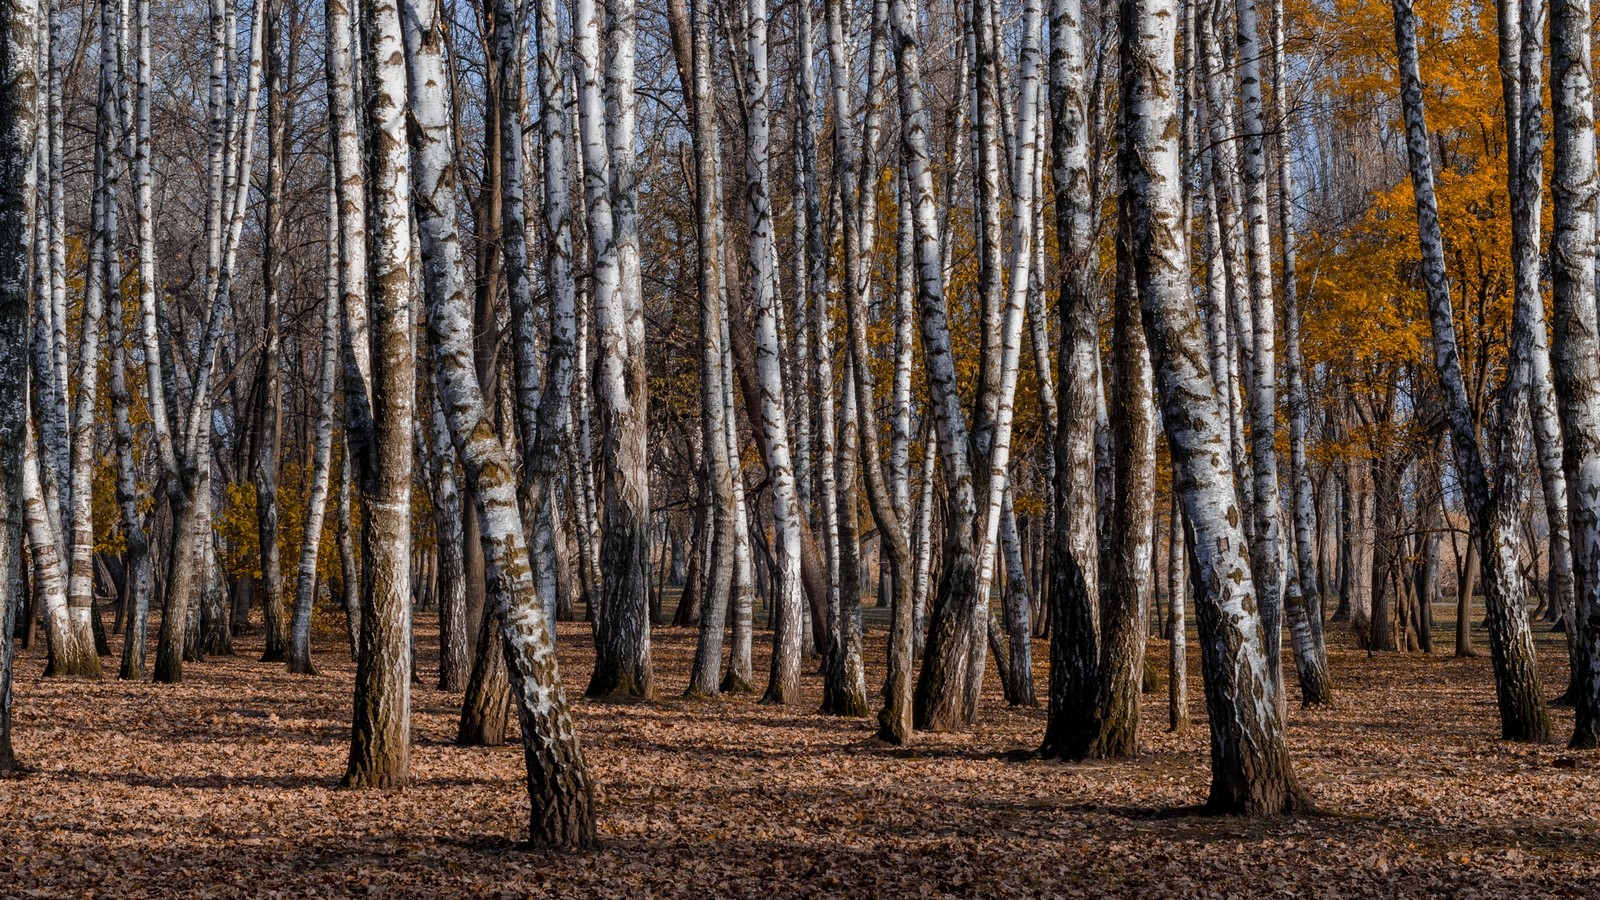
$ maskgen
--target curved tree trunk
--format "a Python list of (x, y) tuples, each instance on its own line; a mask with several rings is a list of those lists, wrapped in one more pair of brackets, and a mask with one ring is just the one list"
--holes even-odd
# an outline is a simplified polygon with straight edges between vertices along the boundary
[[(1415, 13), (1410, 0), (1392, 0), (1408, 158), (1416, 206), (1422, 265), (1433, 335), (1434, 357), (1474, 541), (1480, 545), (1480, 561), (1487, 605), (1502, 735), (1508, 739), (1543, 741), (1549, 737), (1550, 721), (1538, 677), (1519, 567), (1520, 548), (1515, 497), (1518, 490), (1527, 417), (1533, 311), (1527, 303), (1516, 304), (1507, 373), (1494, 440), (1501, 455), (1492, 480), (1485, 463), (1462, 374), (1436, 199), (1418, 56)], [(1518, 190), (1517, 203), (1530, 202), (1529, 192)], [(1529, 149), (1529, 169), (1535, 154)]]
[[(476, 500), (488, 573), (488, 592), (499, 633), (483, 629), (478, 656), (480, 667), (503, 661), (519, 714), (531, 810), (530, 843), (541, 847), (587, 847), (595, 842), (592, 786), (561, 687), (550, 620), (538, 595), (509, 458), (489, 419), (474, 368), (470, 306), (467, 300), (456, 221), (454, 150), (443, 63), (443, 23), (438, 0), (406, 1), (404, 14), (406, 42), (411, 70), (410, 91), (419, 224), (424, 250), (428, 322), (441, 406)], [(535, 483), (547, 488), (562, 430), (554, 427), (556, 379), (552, 378), (540, 408), (541, 443), (553, 449), (531, 448), (531, 458), (543, 461)], [(541, 83), (559, 71), (559, 55), (553, 43), (554, 3), (540, 0), (538, 15)], [(519, 18), (514, 0), (499, 0), (497, 14), (505, 21)], [(571, 334), (573, 308), (554, 301), (566, 334)], [(474, 670), (473, 684), (481, 689), (485, 683)], [(495, 697), (505, 697), (506, 688), (496, 687)]]
[(1189, 267), (1179, 235), (1182, 215), (1173, 66), (1176, 16), (1171, 0), (1122, 0), (1120, 11), (1124, 138), (1127, 143), (1126, 214), (1137, 290), (1154, 362), (1165, 426), (1188, 522), (1211, 734), (1212, 782), (1207, 807), (1216, 812), (1266, 816), (1310, 806), (1293, 773), (1269, 672), (1227, 448), (1228, 436), (1217, 407), (1201, 327), (1189, 297)]

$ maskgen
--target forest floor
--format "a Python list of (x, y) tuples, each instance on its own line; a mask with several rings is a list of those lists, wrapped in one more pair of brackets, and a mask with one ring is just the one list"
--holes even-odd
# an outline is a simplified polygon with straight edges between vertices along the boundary
[[(1189, 675), (1195, 727), (1181, 737), (1166, 731), (1165, 641), (1150, 642), (1164, 685), (1146, 698), (1139, 759), (1072, 764), (1028, 758), (1043, 733), (1043, 709), (1010, 710), (992, 689), (971, 734), (920, 735), (913, 748), (894, 749), (875, 742), (871, 722), (816, 714), (821, 682), (808, 664), (805, 703), (788, 708), (759, 705), (749, 696), (697, 702), (680, 699), (694, 646), (688, 628), (657, 628), (653, 642), (660, 701), (640, 705), (575, 701), (578, 729), (598, 787), (599, 850), (582, 854), (542, 854), (517, 849), (528, 816), (519, 749), (453, 747), (458, 698), (437, 690), (433, 632), (418, 634), (422, 682), (413, 691), (412, 785), (394, 792), (339, 790), (348, 741), (353, 671), (337, 633), (318, 638), (319, 677), (296, 677), (261, 662), (259, 627), (239, 639), (236, 656), (187, 665), (183, 685), (44, 679), (41, 642), (17, 659), (15, 748), (32, 773), (0, 782), (0, 896), (472, 895), (585, 897), (1250, 896), (1595, 896), (1600, 893), (1600, 755), (1499, 741), (1489, 660), (1355, 652), (1342, 626), (1330, 626), (1337, 707), (1291, 711), (1290, 741), (1297, 773), (1325, 815), (1250, 821), (1194, 815), (1208, 787), (1208, 747), (1197, 657)], [(570, 698), (587, 682), (590, 647), (585, 624), (561, 625), (562, 663)], [(1539, 646), (1547, 695), (1565, 683), (1564, 645), (1541, 626)], [(869, 631), (869, 685), (881, 678), (883, 631)], [(757, 681), (765, 681), (765, 632), (758, 632)], [(1570, 733), (1571, 711), (1557, 709), (1557, 735)], [(1035, 649), (1042, 692), (1047, 651)]]

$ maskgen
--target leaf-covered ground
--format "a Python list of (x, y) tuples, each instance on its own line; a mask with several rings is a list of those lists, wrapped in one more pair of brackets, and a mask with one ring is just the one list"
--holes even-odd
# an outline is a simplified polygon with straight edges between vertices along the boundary
[[(520, 751), (453, 747), (457, 699), (427, 686), (436, 675), (431, 633), (418, 636), (423, 681), (414, 691), (413, 785), (396, 792), (339, 790), (347, 746), (353, 672), (336, 634), (319, 641), (320, 677), (294, 677), (259, 661), (259, 631), (245, 635), (235, 657), (188, 665), (182, 686), (44, 679), (40, 644), (18, 659), (15, 744), (32, 774), (0, 782), (0, 896), (464, 895), (590, 897), (1223, 896), (1594, 896), (1600, 888), (1600, 757), (1499, 741), (1488, 660), (1354, 652), (1333, 625), (1339, 706), (1330, 710), (1291, 710), (1291, 742), (1298, 774), (1328, 815), (1249, 822), (1192, 815), (1208, 784), (1207, 743), (1197, 661), (1190, 672), (1195, 728), (1182, 737), (1167, 733), (1165, 689), (1146, 696), (1141, 757), (1128, 761), (1067, 764), (1026, 758), (1043, 731), (1043, 710), (1008, 710), (992, 690), (973, 733), (921, 737), (910, 750), (878, 745), (869, 722), (818, 715), (819, 679), (808, 665), (807, 702), (792, 709), (758, 705), (752, 696), (699, 702), (679, 699), (694, 644), (689, 629), (657, 628), (654, 655), (662, 700), (644, 705), (575, 703), (582, 741), (599, 786), (600, 850), (588, 854), (541, 855), (516, 848), (527, 817)], [(562, 664), (569, 687), (587, 683), (588, 628), (562, 625)], [(1560, 643), (1541, 636), (1547, 694), (1564, 679)], [(882, 632), (873, 630), (870, 678), (881, 677)], [(1570, 731), (1571, 711), (1556, 711), (1558, 733)], [(1164, 669), (1165, 643), (1152, 640), (1151, 653)]]

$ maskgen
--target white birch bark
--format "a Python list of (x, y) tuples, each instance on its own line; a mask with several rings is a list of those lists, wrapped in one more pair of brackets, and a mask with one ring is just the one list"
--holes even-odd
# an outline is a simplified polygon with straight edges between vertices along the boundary
[(50, 519), (59, 545), (68, 541), (67, 522), (70, 503), (70, 475), (71, 417), (68, 374), (69, 366), (66, 285), (66, 256), (64, 66), (67, 52), (61, 0), (47, 0), (47, 76), (44, 190), (48, 269), (43, 274), (49, 294), (41, 309), (48, 311), (50, 376), (47, 388), (41, 392), (41, 407), (46, 413), (39, 426), (41, 472), (43, 493), (50, 506)]
[[(428, 316), (439, 398), (476, 503), (489, 579), (488, 595), (498, 614), (503, 645), (520, 719), (531, 807), (530, 840), (539, 846), (584, 847), (595, 842), (592, 785), (569, 713), (556, 662), (552, 620), (547, 618), (534, 581), (510, 458), (489, 417), (475, 371), (472, 316), (466, 288), (456, 212), (454, 149), (444, 67), (444, 23), (437, 0), (406, 1), (403, 16), (410, 69), (410, 97), (418, 189), (414, 197), (422, 240)], [(552, 74), (547, 67), (559, 58), (544, 40), (554, 19), (554, 3), (541, 0), (538, 16), (541, 38), (541, 80)]]
[(983, 635), (987, 619), (973, 597), (978, 565), (971, 528), (978, 514), (967, 424), (957, 387), (945, 296), (941, 232), (933, 186), (929, 140), (930, 122), (924, 96), (915, 0), (893, 0), (890, 11), (891, 41), (895, 51), (901, 121), (902, 158), (912, 190), (920, 322), (924, 361), (948, 493), (946, 557), (914, 703), (914, 718), (918, 726), (947, 731), (972, 721), (966, 684), (980, 675), (970, 671), (973, 654), (983, 654)]
[(1571, 529), (1576, 608), (1575, 725), (1570, 745), (1576, 748), (1594, 747), (1600, 739), (1600, 324), (1596, 318), (1594, 270), (1597, 198), (1591, 22), (1590, 4), (1584, 0), (1552, 0), (1550, 21), (1552, 110), (1554, 121), (1554, 156), (1552, 194), (1555, 215), (1551, 254), (1554, 309), (1551, 360), (1562, 425), (1564, 474), (1570, 491), (1568, 512)]
[(1062, 345), (1058, 360), (1058, 412), (1052, 501), (1054, 505), (1048, 721), (1040, 753), (1050, 757), (1081, 758), (1087, 751), (1099, 674), (1096, 616), (1100, 588), (1096, 453), (1097, 407), (1101, 401), (1098, 354), (1099, 330), (1094, 289), (1096, 263), (1089, 121), (1090, 86), (1087, 79), (1082, 5), (1078, 0), (1052, 0), (1049, 80), (1053, 135), (1052, 176), (1056, 186), (1056, 215), (1061, 271), (1058, 303)]
[(1317, 705), (1332, 702), (1332, 683), (1320, 634), (1322, 627), (1322, 607), (1313, 555), (1315, 536), (1315, 502), (1307, 453), (1310, 406), (1300, 342), (1301, 328), (1297, 279), (1296, 230), (1294, 211), (1295, 184), (1289, 152), (1288, 133), (1290, 129), (1283, 0), (1272, 0), (1274, 109), (1280, 246), (1279, 251), (1284, 318), (1285, 373), (1290, 425), (1290, 491), (1294, 555), (1293, 575), (1286, 578), (1285, 598), (1302, 705)]
[(342, 346), (346, 441), (352, 445), (352, 452), (360, 452), (370, 439), (371, 393), (370, 336), (368, 332), (365, 163), (361, 150), (361, 127), (356, 100), (354, 42), (354, 19), (350, 0), (328, 0), (323, 4), (326, 45), (324, 61), (331, 140), (331, 158), (337, 185), (338, 200)]
[(1240, 125), (1243, 132), (1243, 172), (1251, 321), (1248, 361), (1250, 374), (1249, 406), (1254, 526), (1250, 548), (1272, 684), (1282, 699), (1282, 620), (1285, 589), (1285, 563), (1276, 444), (1277, 395), (1276, 390), (1275, 305), (1268, 212), (1267, 129), (1262, 82), (1265, 55), (1256, 0), (1237, 0), (1236, 40), (1240, 63), (1241, 106)]
[(805, 601), (800, 575), (801, 511), (792, 462), (778, 325), (778, 301), (773, 263), (775, 243), (771, 198), (767, 12), (765, 0), (748, 0), (746, 19), (746, 124), (745, 193), (755, 324), (757, 366), (761, 389), (759, 426), (766, 434), (768, 474), (772, 484), (779, 613), (766, 700), (785, 704), (798, 699), (803, 632), (802, 611)]
[(289, 664), (291, 671), (311, 672), (311, 617), (315, 601), (321, 540), (330, 491), (334, 416), (334, 395), (338, 378), (341, 298), (338, 259), (339, 235), (337, 180), (330, 167), (327, 203), (328, 221), (326, 235), (327, 257), (318, 376), (315, 396), (311, 483), (297, 568), (295, 595), (290, 633)]
[(18, 768), (11, 742), (12, 676), (15, 648), (14, 627), (22, 602), (22, 569), (24, 557), (26, 453), (28, 422), (29, 237), (34, 228), (35, 188), (32, 161), (38, 129), (39, 61), (39, 12), (35, 0), (7, 0), (0, 4), (0, 771), (9, 772)]
[(1540, 742), (1549, 736), (1550, 722), (1534, 660), (1534, 650), (1520, 580), (1520, 541), (1515, 510), (1523, 439), (1527, 423), (1531, 311), (1522, 303), (1515, 311), (1503, 407), (1495, 436), (1501, 455), (1492, 485), (1463, 379), (1434, 185), (1416, 35), (1416, 19), (1411, 0), (1393, 0), (1393, 11), (1408, 159), (1417, 213), (1421, 268), (1432, 326), (1434, 359), (1473, 536), (1480, 545), (1480, 567), (1487, 601), (1502, 737)]
[(1143, 310), (1178, 487), (1189, 522), (1206, 684), (1212, 748), (1212, 782), (1208, 806), (1217, 811), (1269, 816), (1310, 805), (1294, 778), (1285, 741), (1283, 719), (1275, 701), (1253, 595), (1254, 588), (1226, 450), (1227, 436), (1216, 406), (1201, 327), (1189, 296), (1189, 269), (1180, 237), (1182, 215), (1176, 98), (1173, 70), (1176, 14), (1172, 0), (1123, 0), (1121, 6), (1122, 96), (1130, 163), (1126, 191), (1135, 285)]
[(730, 465), (724, 385), (722, 296), (718, 271), (722, 258), (715, 221), (719, 214), (716, 202), (717, 159), (712, 87), (711, 11), (706, 0), (694, 0), (687, 15), (691, 46), (689, 102), (694, 145), (694, 197), (699, 256), (697, 278), (701, 340), (701, 439), (709, 515), (705, 527), (710, 533), (705, 546), (698, 640), (686, 696), (715, 696), (719, 691), (722, 646), (734, 575), (734, 478)]
[(116, 201), (117, 167), (115, 87), (118, 77), (115, 67), (115, 8), (102, 3), (98, 36), (101, 56), (94, 156), (93, 190), (87, 271), (85, 275), (72, 426), (65, 527), (70, 635), (66, 644), (68, 657), (52, 659), (52, 673), (100, 677), (101, 671), (93, 634), (94, 544), (92, 509), (92, 481), (96, 447), (96, 407), (101, 359), (108, 257), (114, 249), (118, 234)]
[(601, 419), (606, 521), (599, 555), (605, 576), (599, 588), (595, 616), (597, 661), (587, 693), (594, 697), (616, 694), (646, 698), (654, 693), (648, 618), (648, 519), (647, 450), (644, 443), (643, 324), (639, 282), (635, 155), (634, 54), (636, 22), (632, 0), (612, 0), (607, 6), (608, 52), (603, 74), (600, 59), (600, 21), (594, 0), (577, 0), (574, 10), (574, 54), (577, 70), (580, 143), (583, 151), (594, 288), (594, 319), (598, 356), (594, 379), (596, 409)]
[(413, 470), (415, 363), (412, 347), (410, 169), (406, 130), (408, 81), (398, 0), (361, 0), (361, 22), (367, 50), (363, 60), (366, 80), (365, 141), (370, 169), (368, 222), (369, 304), (372, 341), (373, 438), (365, 453), (354, 453), (365, 521), (362, 531), (364, 570), (354, 712), (349, 759), (343, 783), (350, 787), (400, 788), (410, 780), (411, 488)]

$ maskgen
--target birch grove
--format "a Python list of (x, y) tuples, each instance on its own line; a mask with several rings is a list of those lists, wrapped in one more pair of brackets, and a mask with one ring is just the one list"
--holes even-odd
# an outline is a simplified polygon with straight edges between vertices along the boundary
[[(520, 742), (533, 846), (589, 849), (601, 839), (615, 759), (585, 760), (589, 712), (614, 702), (668, 719), (679, 694), (696, 713), (752, 702), (875, 722), (881, 742), (914, 746), (928, 732), (983, 732), (1002, 706), (1045, 706), (1029, 756), (1137, 759), (1154, 706), (1177, 736), (1206, 722), (1210, 812), (1263, 816), (1316, 809), (1289, 750), (1318, 746), (1316, 717), (1394, 653), (1431, 657), (1453, 627), (1461, 657), (1484, 621), (1490, 656), (1478, 681), (1508, 740), (1600, 741), (1600, 329), (1596, 316), (1597, 151), (1588, 0), (1503, 0), (1475, 13), (1469, 84), (1436, 91), (1470, 17), (1396, 0), (1352, 19), (1364, 39), (1333, 33), (1327, 8), (1276, 0), (491, 0), (330, 0), (310, 8), (272, 0), (0, 0), (0, 772), (12, 770), (12, 681), (37, 675), (68, 679), (117, 678), (171, 685), (235, 653), (351, 699), (344, 786), (393, 789), (430, 777), (432, 711), (442, 702), (462, 746)], [(1559, 670), (1573, 720), (1544, 691)]]

